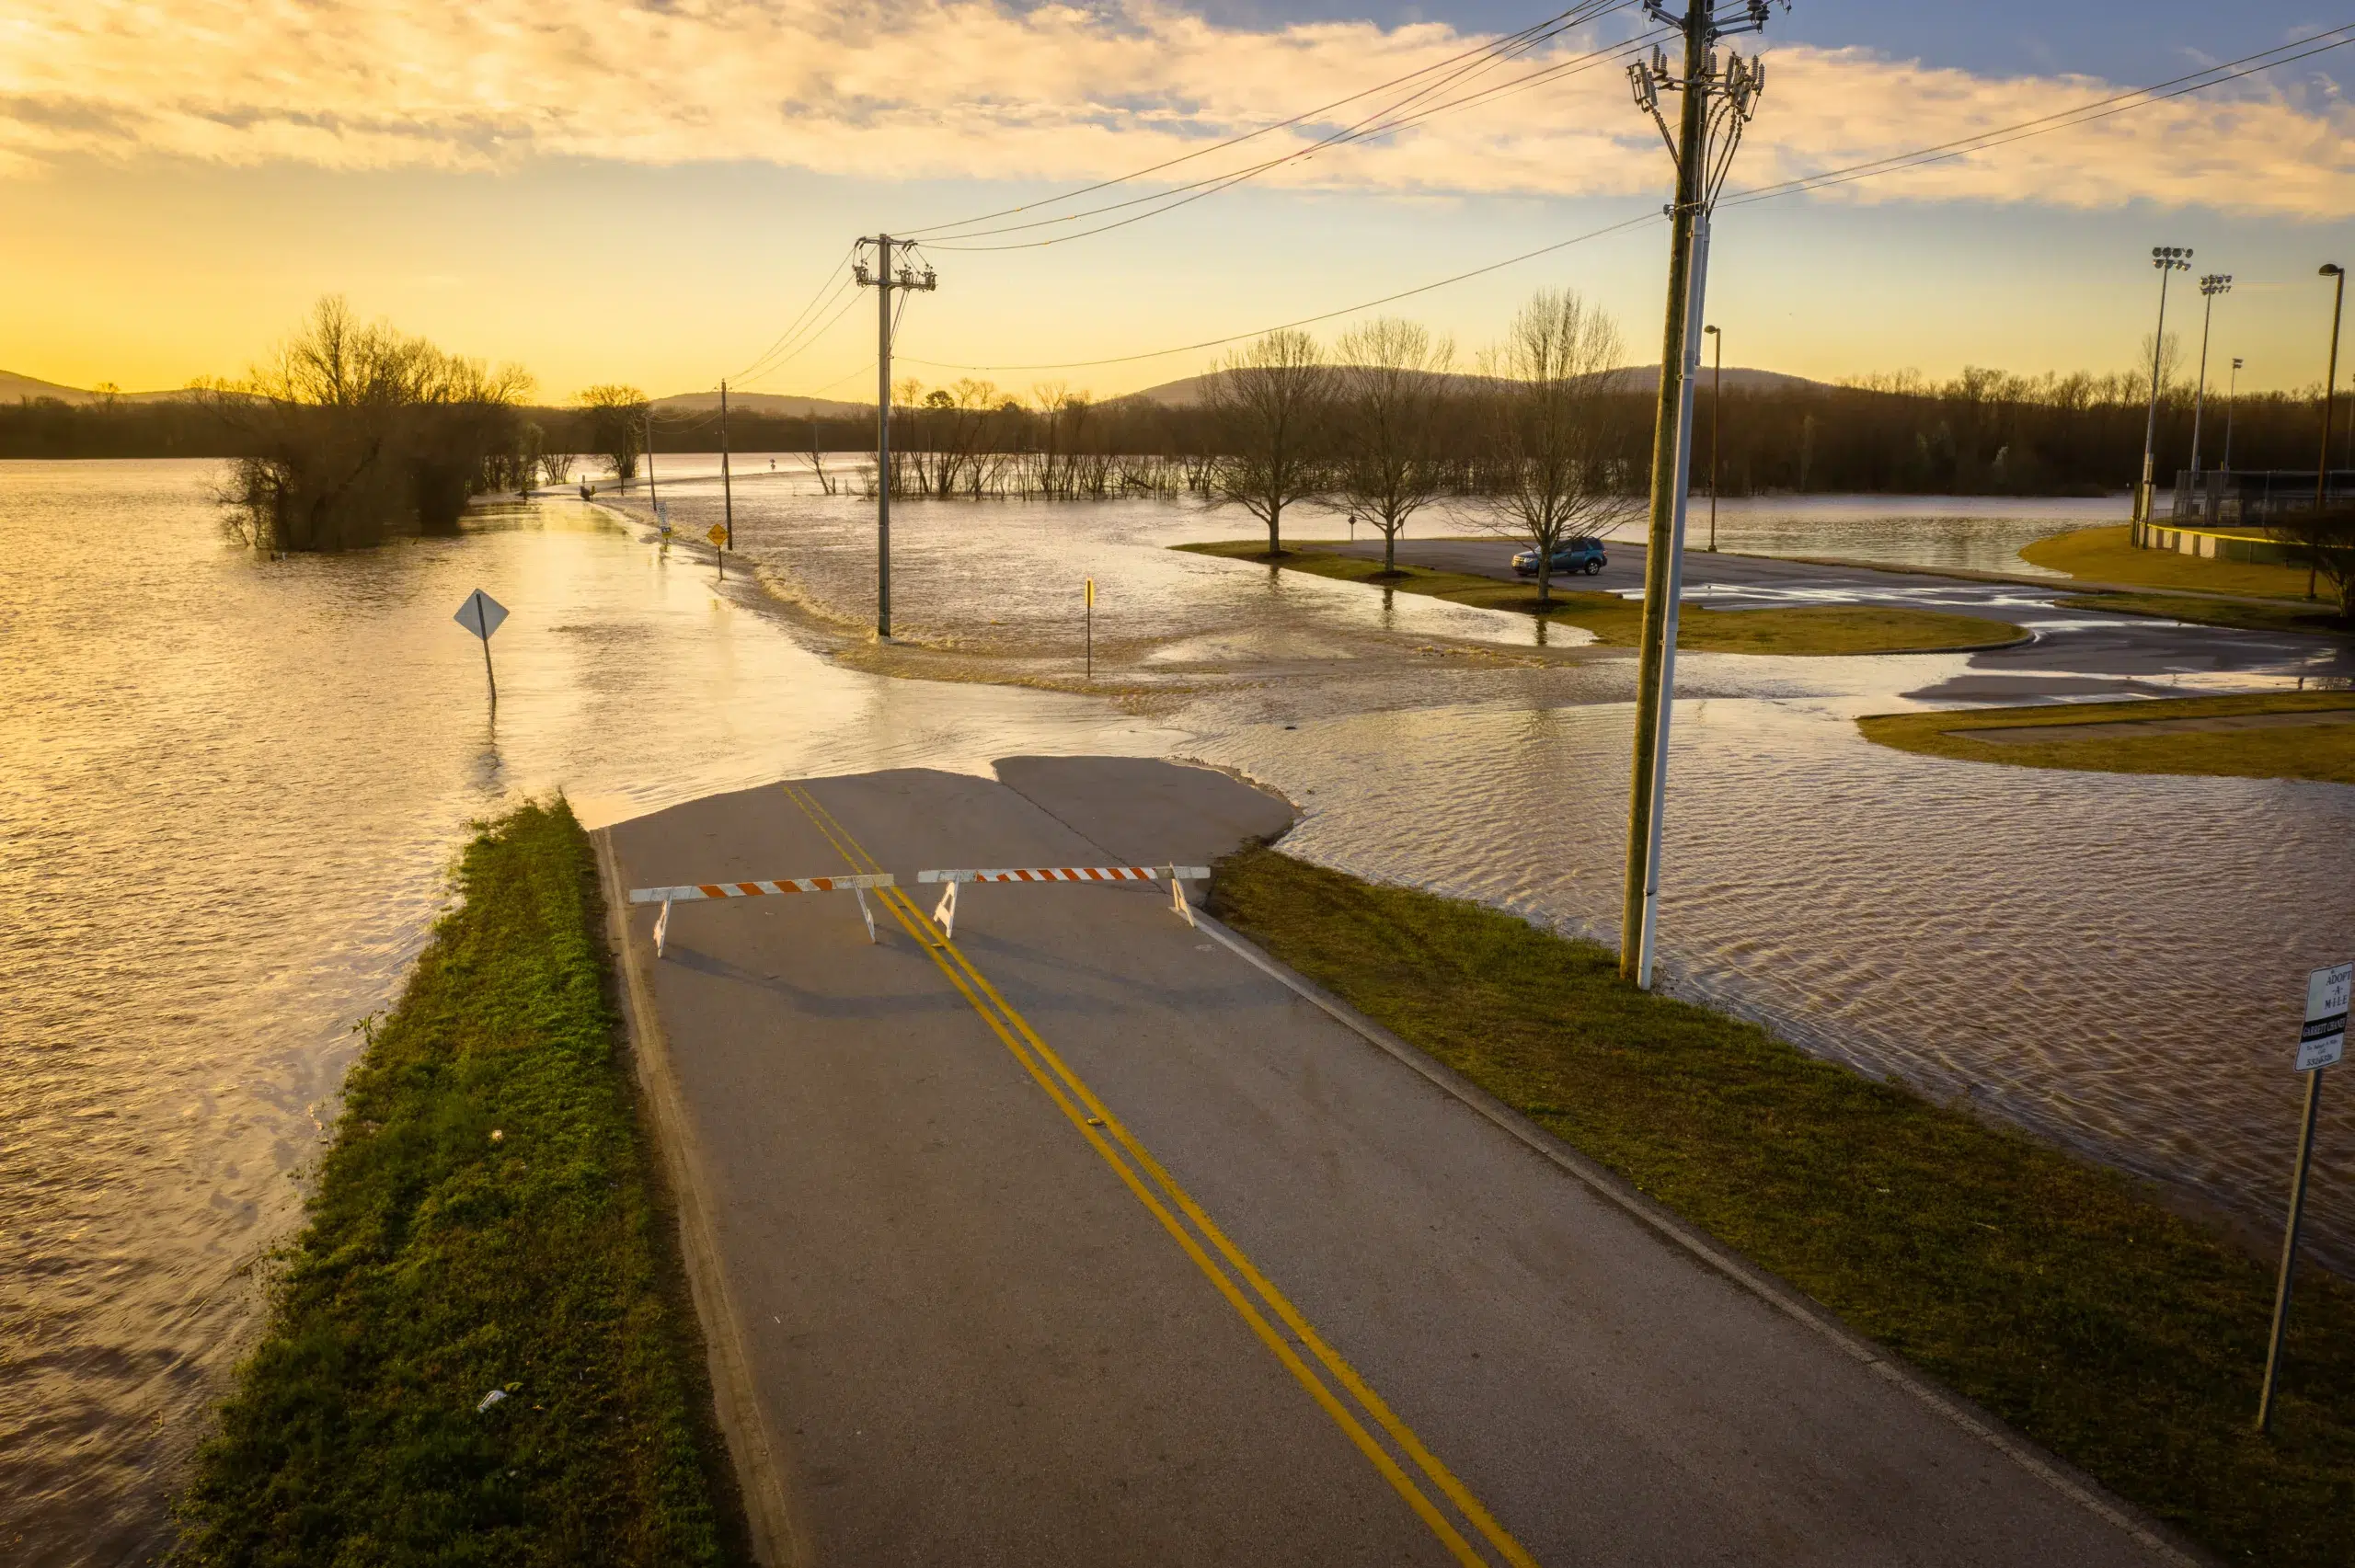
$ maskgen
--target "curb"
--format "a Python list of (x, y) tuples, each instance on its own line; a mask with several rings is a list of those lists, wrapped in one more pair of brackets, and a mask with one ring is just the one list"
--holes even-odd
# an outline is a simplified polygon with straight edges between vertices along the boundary
[(1727, 1253), (1650, 1198), (1435, 1059), (1281, 964), (1211, 916), (1197, 909), (1197, 926), (1242, 958), (1483, 1117), (1701, 1264), (1834, 1345), (1884, 1381), (1914, 1398), (1940, 1417), (2015, 1463), (2052, 1490), (2165, 1560), (2190, 1568), (2206, 1568), (2222, 1561), (2176, 1536), (2173, 1530), (2010, 1430), (1995, 1417), (1959, 1396), (1936, 1386), (1789, 1287)]
[(727, 1441), (757, 1561), (767, 1568), (795, 1568), (814, 1559), (802, 1532), (796, 1528), (775, 1458), (779, 1447), (762, 1416), (739, 1325), (741, 1320), (726, 1287), (713, 1220), (713, 1205), (704, 1186), (673, 1072), (668, 1042), (626, 929), (628, 905), (608, 833), (603, 828), (592, 832), (607, 912), (607, 937), (622, 988), (622, 1023), (653, 1125), (649, 1130), (661, 1151), (676, 1207), (682, 1254), (694, 1305), (702, 1325), (718, 1424)]

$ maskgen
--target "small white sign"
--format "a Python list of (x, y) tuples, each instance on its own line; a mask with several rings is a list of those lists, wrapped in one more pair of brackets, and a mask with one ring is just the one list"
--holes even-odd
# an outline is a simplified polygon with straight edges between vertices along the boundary
[(2305, 1017), (2297, 1059), (2297, 1071), (2311, 1071), (2339, 1063), (2344, 1054), (2351, 983), (2355, 983), (2355, 962), (2313, 970), (2310, 975)]
[(495, 632), (508, 616), (509, 612), (497, 601), (477, 589), (464, 601), (454, 618), (465, 628), (485, 641)]

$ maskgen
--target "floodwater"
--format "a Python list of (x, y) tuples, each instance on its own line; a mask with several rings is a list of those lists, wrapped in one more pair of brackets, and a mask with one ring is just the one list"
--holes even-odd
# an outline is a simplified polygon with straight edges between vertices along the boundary
[[(1017, 750), (1191, 755), (1250, 772), (1307, 807), (1289, 848), (1343, 868), (1479, 898), (1565, 930), (1613, 936), (1633, 662), (1574, 638), (1538, 647), (1530, 622), (1164, 550), (1168, 542), (1249, 532), (1243, 521), (1163, 504), (906, 504), (894, 508), (898, 646), (871, 641), (872, 504), (768, 473), (762, 455), (738, 461), (738, 563), (721, 589), (701, 547), (651, 545), (636, 486), (615, 513), (567, 498), (487, 509), (465, 535), (339, 558), (261, 562), (219, 541), (198, 463), (0, 464), (0, 626), (12, 678), (0, 700), (0, 888), (16, 916), (0, 954), (0, 1559), (30, 1563), (138, 1561), (161, 1546), (170, 1482), (258, 1315), (252, 1265), (290, 1230), (362, 1016), (388, 1004), (445, 893), (443, 873), (471, 818), (560, 784), (592, 822), (780, 776), (919, 763), (972, 770)], [(2049, 773), (1910, 757), (1861, 743), (1848, 719), (1972, 670), (1971, 656), (1819, 660), (1686, 657), (1677, 724), (1663, 934), (1668, 985), (1771, 1022), (1809, 1047), (1952, 1096), (2208, 1196), (2258, 1225), (2278, 1218), (2299, 1088), (2287, 1068), (2306, 967), (2340, 956), (2355, 899), (2344, 873), (2355, 791), (2330, 785)], [(1804, 555), (1907, 550), (1913, 564), (1983, 565), (2003, 540), (2108, 520), (2067, 502), (2002, 508), (1819, 498), (1765, 505), (1720, 546)], [(2334, 1108), (2325, 1132), (2315, 1230), (2333, 1262), (2355, 1262), (2355, 1116)], [(721, 513), (709, 460), (661, 459), (673, 523), (695, 537)], [(477, 586), (514, 612), (494, 642), (500, 702), (491, 715), (479, 648), (449, 617)], [(1097, 578), (1097, 696), (1018, 688), (1080, 682), (1084, 578)]]

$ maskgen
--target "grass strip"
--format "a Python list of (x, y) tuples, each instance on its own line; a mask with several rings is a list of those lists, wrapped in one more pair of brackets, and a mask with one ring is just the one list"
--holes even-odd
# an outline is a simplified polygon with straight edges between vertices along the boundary
[(265, 1338), (239, 1373), (180, 1505), (181, 1562), (193, 1564), (699, 1564), (751, 1561), (703, 1370), (699, 1334), (620, 1033), (592, 848), (567, 804), (523, 808), (479, 830), (457, 869), (462, 902), (440, 921), (399, 1001), (349, 1076), (334, 1141), (320, 1168), (304, 1230), (282, 1254)]
[[(1937, 651), (1999, 646), (2026, 639), (2028, 634), (2014, 624), (1972, 616), (1880, 606), (1811, 606), (1717, 611), (1686, 601), (1679, 616), (1678, 647), (1683, 650), (1760, 655), (1816, 656)], [(1543, 607), (1533, 586), (1480, 576), (1406, 566), (1385, 575), (1380, 562), (1304, 546), (1270, 558), (1258, 541), (1229, 541), (1174, 546), (1189, 553), (1245, 560), (1302, 573), (1428, 596), (1482, 609), (1543, 615), (1550, 623), (1586, 629), (1604, 645), (1633, 647), (1638, 644), (1643, 605), (1618, 594), (1556, 589)]]
[(2121, 524), (2071, 531), (2032, 542), (2018, 552), (2030, 564), (2087, 580), (2306, 601), (2308, 573), (2304, 567), (2219, 560), (2131, 545), (2130, 526)]
[(2328, 609), (2302, 604), (2263, 604), (2163, 594), (2103, 593), (2071, 596), (2054, 601), (2057, 605), (2067, 608), (2149, 616), (2180, 622), (2250, 630), (2340, 636), (2349, 635), (2349, 624)]
[(2257, 1437), (2252, 1425), (2272, 1299), (2272, 1269), (2164, 1207), (2138, 1183), (2019, 1134), (1809, 1056), (1750, 1023), (1638, 990), (1617, 979), (1615, 955), (1478, 905), (1360, 880), (1265, 850), (1246, 850), (1217, 865), (1211, 908), (1276, 956), (1541, 1124), (1677, 1213), (2108, 1486), (2232, 1559), (2320, 1568), (2355, 1559), (2355, 1289), (2311, 1266), (2302, 1276), (2273, 1437)]
[[(2167, 733), (2118, 732), (2117, 721), (2179, 720), (2248, 715), (2290, 714), (2355, 709), (2355, 692), (2310, 692), (1935, 711), (1862, 716), (1856, 721), (1865, 738), (1899, 750), (1958, 760), (2077, 771), (2296, 779), (2355, 784), (2355, 723)], [(2033, 741), (1993, 741), (1973, 738), (1975, 733), (2022, 727), (2085, 728), (2082, 738), (2062, 734)]]

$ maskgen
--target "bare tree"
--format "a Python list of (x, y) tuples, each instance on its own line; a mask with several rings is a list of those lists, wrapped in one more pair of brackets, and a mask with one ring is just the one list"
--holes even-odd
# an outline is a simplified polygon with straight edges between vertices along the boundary
[(2284, 512), (2272, 522), (2272, 532), (2289, 546), (2292, 558), (2329, 583), (2338, 601), (2340, 620), (2355, 624), (2355, 509), (2340, 504), (2323, 509)]
[(625, 481), (634, 477), (638, 460), (645, 449), (645, 422), (650, 406), (646, 394), (636, 387), (618, 383), (602, 383), (586, 387), (579, 395), (578, 402), (588, 412), (591, 446), (615, 477)]
[(248, 452), (234, 460), (219, 495), (231, 532), (257, 548), (277, 552), (343, 549), (372, 544), (409, 523), (432, 531), (452, 531), (470, 497), (505, 482), (523, 437), (518, 406), (531, 386), (531, 377), (512, 365), (492, 371), (383, 324), (360, 325), (341, 297), (319, 299), (299, 329), (238, 383), (214, 384), (205, 394), (215, 413), (241, 434)]
[(1287, 329), (1272, 332), (1228, 356), (1205, 381), (1206, 402), (1218, 435), (1219, 454), (1211, 464), (1208, 487), (1214, 504), (1236, 504), (1261, 521), (1269, 532), (1269, 555), (1281, 555), (1281, 520), (1286, 507), (1315, 498), (1324, 488), (1325, 475), (1320, 442), (1327, 436), (1335, 374), (1321, 360), (1315, 339), (1304, 332)]
[(1396, 540), (1409, 518), (1438, 493), (1445, 472), (1440, 452), (1442, 404), (1447, 398), (1453, 346), (1415, 323), (1385, 316), (1360, 325), (1338, 339), (1334, 438), (1336, 486), (1340, 502), (1382, 531), (1384, 540), (1384, 573), (1396, 573)]
[(1572, 291), (1539, 290), (1515, 316), (1504, 340), (1484, 357), (1494, 383), (1488, 398), (1495, 488), (1487, 498), (1490, 529), (1528, 541), (1536, 554), (1539, 604), (1550, 603), (1549, 569), (1555, 551), (1568, 539), (1602, 533), (1639, 513), (1644, 502), (1633, 488), (1606, 407), (1617, 387), (1622, 339), (1610, 317)]

